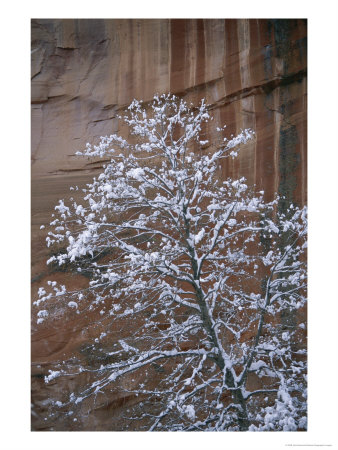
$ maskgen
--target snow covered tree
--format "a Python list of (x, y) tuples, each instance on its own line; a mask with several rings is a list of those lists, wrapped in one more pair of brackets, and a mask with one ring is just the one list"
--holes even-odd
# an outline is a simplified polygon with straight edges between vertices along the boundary
[(71, 199), (69, 206), (60, 200), (47, 237), (47, 244), (58, 248), (48, 263), (72, 268), (88, 277), (88, 286), (77, 292), (50, 280), (49, 287), (40, 287), (36, 302), (38, 323), (71, 313), (83, 314), (93, 318), (89, 325), (93, 340), (89, 350), (95, 356), (89, 361), (75, 354), (71, 364), (60, 362), (45, 380), (87, 373), (90, 381), (77, 392), (64, 393), (53, 402), (50, 414), (81, 414), (85, 404), (94, 398), (98, 400), (112, 390), (126, 390), (137, 398), (125, 418), (126, 427), (143, 430), (298, 430), (306, 428), (306, 346), (300, 335), (305, 325), (293, 326), (283, 323), (283, 313), (294, 314), (306, 304), (306, 209), (290, 204), (286, 212), (278, 209), (278, 198), (271, 202), (264, 201), (264, 193), (248, 187), (244, 180), (221, 179), (219, 167), (223, 158), (236, 158), (239, 147), (255, 137), (253, 131), (245, 130), (235, 137), (224, 138), (225, 128), (217, 129), (221, 139), (211, 144), (201, 138), (202, 128), (213, 124), (212, 118), (204, 101), (196, 108), (172, 95), (155, 96), (150, 105), (134, 100), (122, 118), (131, 131), (128, 140), (116, 134), (101, 138), (98, 146), (87, 145), (84, 156), (109, 158), (102, 173), (84, 190), (82, 204)]

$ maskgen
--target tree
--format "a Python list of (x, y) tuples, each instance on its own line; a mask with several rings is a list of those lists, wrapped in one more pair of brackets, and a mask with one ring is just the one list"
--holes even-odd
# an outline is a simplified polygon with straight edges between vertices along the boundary
[[(98, 146), (88, 145), (83, 155), (109, 157), (103, 171), (84, 191), (83, 205), (73, 201), (69, 207), (60, 200), (47, 237), (47, 244), (60, 247), (47, 263), (71, 267), (90, 278), (87, 288), (71, 291), (50, 281), (49, 291), (41, 286), (36, 302), (38, 323), (73, 310), (78, 314), (92, 314), (91, 331), (98, 330), (89, 351), (101, 356), (89, 363), (76, 354), (71, 365), (61, 364), (44, 379), (47, 383), (53, 378), (86, 373), (90, 380), (78, 393), (72, 392), (52, 404), (51, 415), (72, 410), (80, 415), (84, 402), (103, 396), (121, 380), (132, 380), (119, 387), (139, 397), (139, 401), (130, 407), (126, 424), (138, 429), (161, 430), (297, 430), (306, 428), (306, 348), (299, 336), (300, 328), (283, 323), (282, 313), (294, 314), (306, 304), (306, 208), (290, 205), (286, 212), (279, 209), (279, 198), (266, 203), (264, 193), (248, 187), (244, 178), (221, 180), (219, 169), (222, 159), (237, 157), (237, 149), (255, 136), (249, 129), (230, 139), (222, 138), (212, 145), (201, 139), (202, 128), (213, 124), (204, 100), (197, 108), (172, 95), (156, 96), (148, 106), (134, 99), (122, 119), (130, 129), (129, 141), (117, 135), (102, 137)], [(225, 127), (216, 130), (223, 136)]]

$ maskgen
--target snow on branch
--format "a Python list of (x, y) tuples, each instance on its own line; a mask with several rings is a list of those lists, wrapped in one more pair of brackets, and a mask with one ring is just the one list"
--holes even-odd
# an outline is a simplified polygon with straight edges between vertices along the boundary
[[(71, 290), (53, 281), (39, 289), (34, 305), (38, 326), (46, 326), (51, 321), (73, 320), (75, 314), (84, 317), (88, 357), (76, 353), (70, 365), (60, 361), (45, 377), (46, 382), (79, 376), (78, 392), (59, 393), (65, 397), (53, 402), (46, 420), (49, 424), (60, 414), (74, 413), (79, 420), (83, 412), (90, 414), (113, 393), (129, 392), (137, 397), (125, 419), (125, 429), (131, 426), (149, 430), (292, 430), (305, 428), (306, 384), (305, 341), (300, 338), (303, 329), (297, 329), (297, 312), (304, 308), (306, 301), (306, 209), (292, 204), (280, 212), (278, 196), (271, 202), (265, 202), (263, 193), (248, 185), (244, 178), (222, 180), (218, 169), (223, 158), (235, 158), (242, 145), (255, 138), (253, 130), (243, 130), (238, 135), (209, 142), (201, 131), (213, 127), (212, 116), (204, 99), (198, 106), (189, 104), (174, 95), (156, 95), (150, 103), (134, 100), (120, 118), (131, 131), (128, 139), (117, 134), (101, 137), (97, 145), (88, 144), (81, 156), (107, 158), (101, 174), (85, 187), (80, 202), (60, 200), (55, 209), (47, 234), (47, 245), (55, 250), (48, 260), (49, 268), (68, 271), (87, 280), (86, 287)], [(252, 374), (268, 385), (254, 390), (248, 390)], [(283, 321), (286, 314), (293, 317), (287, 332)]]

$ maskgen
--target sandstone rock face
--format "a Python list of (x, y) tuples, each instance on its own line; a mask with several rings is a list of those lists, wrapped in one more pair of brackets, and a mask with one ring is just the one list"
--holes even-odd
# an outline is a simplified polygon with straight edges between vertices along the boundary
[[(250, 184), (255, 184), (266, 192), (267, 199), (271, 199), (275, 192), (285, 195), (289, 201), (301, 204), (306, 203), (307, 93), (307, 25), (305, 20), (232, 20), (174, 19), (123, 20), (71, 19), (67, 20), (35, 19), (32, 23), (32, 117), (32, 256), (33, 300), (37, 289), (49, 276), (45, 261), (48, 254), (39, 225), (49, 223), (51, 214), (58, 199), (67, 197), (71, 185), (84, 185), (98, 172), (100, 162), (74, 157), (75, 152), (84, 148), (87, 142), (95, 143), (100, 136), (114, 132), (127, 133), (118, 122), (117, 116), (135, 98), (148, 101), (157, 93), (172, 92), (194, 103), (205, 97), (219, 126), (227, 123), (227, 135), (238, 133), (241, 129), (249, 127), (256, 131), (256, 140), (245, 147), (236, 160), (224, 164), (222, 176), (245, 176)], [(75, 349), (85, 345), (89, 337), (80, 331), (84, 328), (76, 316), (62, 325), (37, 328), (34, 321), (32, 327), (32, 400), (33, 406), (32, 429), (51, 429), (50, 424), (42, 419), (48, 405), (49, 391), (61, 389), (57, 384), (45, 386), (43, 382), (51, 361), (69, 357)], [(112, 398), (107, 408), (100, 407), (81, 424), (61, 423), (56, 429), (110, 429), (112, 419), (129, 399)], [(81, 287), (86, 280), (62, 272), (53, 273), (53, 279)], [(204, 134), (211, 140), (213, 135), (206, 129)]]

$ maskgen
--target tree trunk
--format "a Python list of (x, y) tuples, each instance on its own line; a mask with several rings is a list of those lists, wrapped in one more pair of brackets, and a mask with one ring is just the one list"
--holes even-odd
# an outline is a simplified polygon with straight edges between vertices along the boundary
[[(218, 349), (218, 354), (214, 359), (219, 368), (223, 373), (225, 366), (225, 362), (223, 358), (213, 326), (211, 320), (209, 316), (208, 309), (203, 296), (203, 293), (199, 287), (195, 285), (196, 294), (198, 302), (201, 312), (201, 318), (203, 322), (204, 327), (210, 339), (211, 343), (213, 347)], [(235, 381), (232, 373), (227, 367), (226, 372), (226, 383), (231, 389), (232, 396), (234, 401), (239, 407), (238, 422), (240, 431), (248, 431), (249, 425), (250, 425), (246, 406), (246, 402), (244, 398), (240, 387), (236, 389)]]

